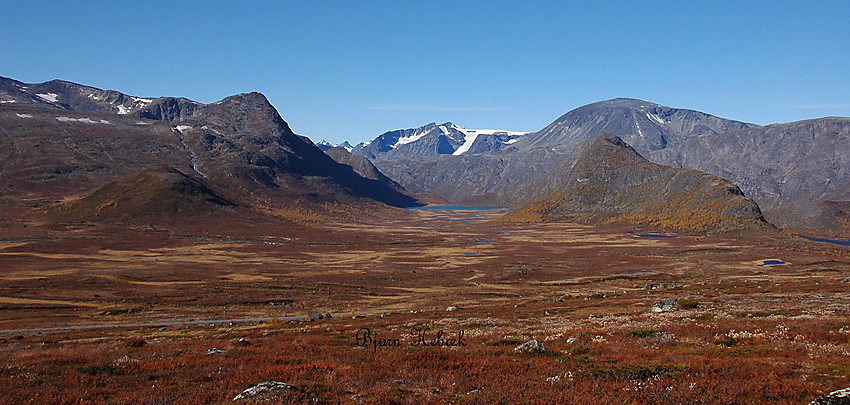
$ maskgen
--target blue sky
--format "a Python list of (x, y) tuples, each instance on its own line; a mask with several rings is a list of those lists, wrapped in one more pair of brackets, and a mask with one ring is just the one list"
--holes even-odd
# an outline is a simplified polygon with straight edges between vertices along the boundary
[(569, 110), (593, 102), (618, 97), (633, 97), (673, 107), (694, 109), (722, 117), (763, 124), (830, 116), (850, 116), (850, 3), (846, 1), (683, 2), (593, 1), (572, 2), (430, 1), (256, 1), (224, 2), (154, 1), (132, 2), (100, 1), (71, 2), (2, 0), (0, 15), (0, 75), (31, 83), (57, 78), (145, 97), (181, 96), (207, 103), (241, 92), (262, 91), (297, 133), (333, 142), (370, 140), (384, 131), (449, 121), (468, 127), (537, 131)]

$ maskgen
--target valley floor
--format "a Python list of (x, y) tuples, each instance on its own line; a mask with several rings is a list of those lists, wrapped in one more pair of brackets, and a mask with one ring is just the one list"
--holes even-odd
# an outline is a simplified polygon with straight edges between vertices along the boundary
[[(288, 383), (245, 400), (315, 403), (803, 403), (850, 384), (850, 249), (776, 234), (743, 237), (679, 235), (661, 238), (644, 230), (571, 224), (491, 224), (501, 210), (471, 211), (420, 210), (397, 212), (382, 220), (289, 227), (273, 223), (216, 229), (156, 225), (129, 227), (82, 224), (58, 228), (38, 223), (11, 223), (0, 232), (0, 403), (233, 403), (237, 394), (266, 380)], [(514, 350), (533, 338), (544, 345), (545, 353)], [(678, 307), (655, 313), (653, 304), (678, 298)], [(310, 321), (306, 316), (312, 308), (334, 317)]]

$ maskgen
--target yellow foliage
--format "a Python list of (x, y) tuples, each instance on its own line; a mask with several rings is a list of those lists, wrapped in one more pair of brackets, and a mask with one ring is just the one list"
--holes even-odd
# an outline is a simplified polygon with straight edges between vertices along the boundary
[(548, 221), (547, 214), (559, 207), (565, 198), (565, 194), (561, 191), (556, 191), (548, 196), (493, 220), (496, 223), (539, 223)]

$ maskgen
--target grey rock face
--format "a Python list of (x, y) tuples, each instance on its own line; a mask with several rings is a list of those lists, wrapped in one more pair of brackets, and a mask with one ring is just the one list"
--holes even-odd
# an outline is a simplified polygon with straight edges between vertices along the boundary
[(186, 118), (190, 118), (203, 112), (205, 108), (205, 105), (183, 98), (164, 97), (156, 99), (139, 109), (134, 115), (143, 118), (165, 121), (176, 121)]

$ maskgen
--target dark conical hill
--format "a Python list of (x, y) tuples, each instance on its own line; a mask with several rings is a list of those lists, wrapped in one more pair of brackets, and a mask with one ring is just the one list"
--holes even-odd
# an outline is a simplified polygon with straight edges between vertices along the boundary
[(650, 225), (678, 231), (708, 233), (763, 229), (770, 226), (766, 223), (757, 204), (745, 196), (737, 186), (720, 177), (688, 169), (676, 169), (649, 162), (618, 137), (604, 133), (592, 141), (572, 166), (566, 162), (551, 174), (560, 178), (561, 187), (553, 193), (517, 210), (503, 218), (504, 221), (537, 222), (570, 220), (584, 222), (605, 223), (624, 222), (641, 225)]

